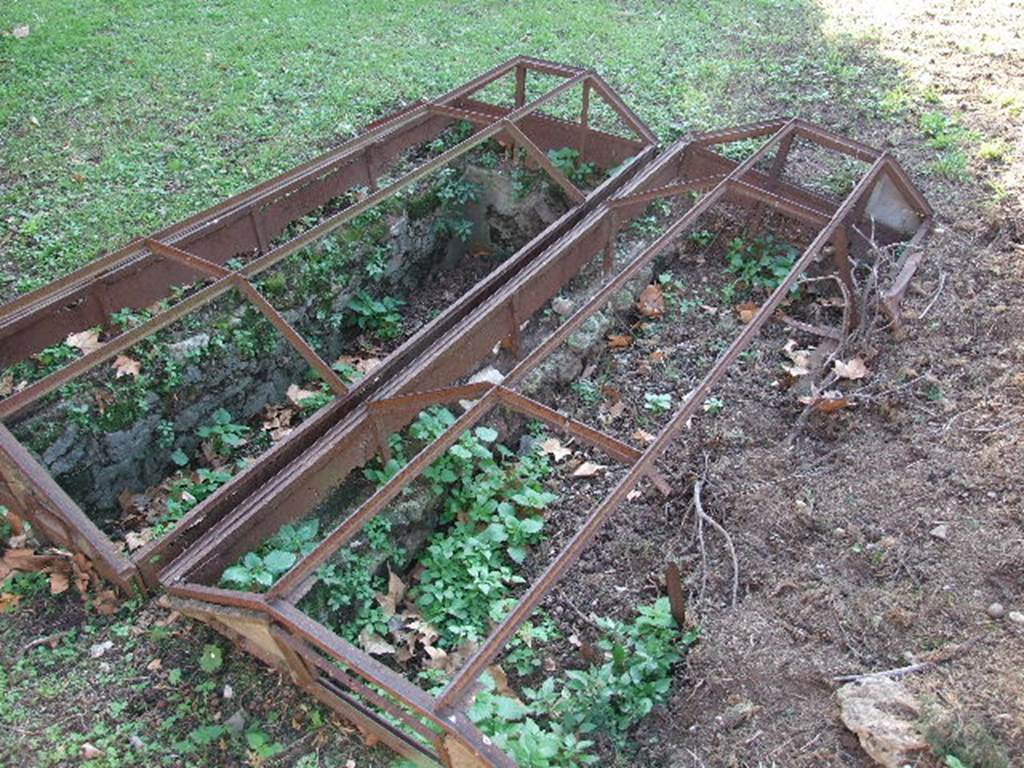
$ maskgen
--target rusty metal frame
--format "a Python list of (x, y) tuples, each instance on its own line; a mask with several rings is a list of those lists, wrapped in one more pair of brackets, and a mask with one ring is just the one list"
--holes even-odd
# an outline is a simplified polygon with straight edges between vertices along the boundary
[[(169, 295), (172, 287), (205, 276), (213, 281), (176, 304), (0, 402), (0, 421), (10, 421), (58, 388), (233, 289), (256, 307), (294, 349), (319, 373), (337, 397), (249, 467), (188, 513), (171, 533), (129, 557), (122, 554), (4, 426), (0, 423), (0, 481), (14, 508), (34, 523), (40, 535), (85, 553), (107, 578), (125, 589), (156, 586), (157, 572), (182, 552), (203, 531), (298, 457), (329, 429), (446, 334), (645, 164), (655, 153), (654, 137), (594, 71), (518, 56), (437, 99), (406, 108), (372, 125), (365, 133), (314, 160), (185, 221), (138, 240), (0, 309), (0, 365), (14, 363), (78, 330), (99, 325), (109, 329), (111, 314), (123, 306), (141, 308)], [(393, 352), (372, 374), (350, 389), (302, 336), (291, 327), (250, 281), (261, 272), (488, 140), (499, 136), (519, 147), (563, 189), (571, 202), (569, 210)], [(636, 134), (635, 139), (616, 136), (588, 127), (585, 111), (576, 123), (540, 113), (541, 108), (575, 87), (597, 90)], [(455, 121), (465, 118), (482, 127), (470, 137), (380, 188), (377, 182), (384, 162), (438, 135)], [(625, 163), (622, 170), (585, 195), (552, 164), (543, 150), (576, 144), (582, 136), (589, 142), (590, 158), (609, 167)], [(371, 190), (364, 197), (274, 248), (272, 239), (302, 214), (361, 186)], [(516, 73), (516, 106), (510, 109), (473, 99), (480, 90), (511, 73)], [(519, 89), (531, 71), (563, 77), (564, 81), (526, 104)], [(260, 254), (240, 269), (229, 269), (225, 263), (241, 251)]]
[[(210, 610), (250, 610), (260, 615), (291, 655), (325, 654), (368, 682), (386, 688), (391, 697), (442, 729), (432, 748), (420, 750), (424, 759), (445, 765), (510, 766), (514, 764), (469, 722), (465, 709), (472, 686), (520, 626), (593, 541), (597, 533), (645, 476), (656, 481), (657, 461), (778, 308), (789, 291), (829, 244), (834, 248), (833, 267), (841, 277), (849, 274), (851, 257), (874, 245), (856, 231), (871, 213), (866, 200), (882, 179), (892, 184), (916, 222), (911, 233), (878, 228), (889, 242), (907, 242), (908, 254), (896, 282), (883, 295), (896, 303), (920, 258), (919, 249), (932, 224), (932, 210), (892, 156), (799, 119), (769, 121), (707, 134), (673, 145), (606, 202), (600, 204), (544, 254), (463, 321), (437, 348), (420, 359), (326, 434), (292, 467), (245, 501), (160, 576), (171, 595), (193, 615), (206, 621)], [(498, 405), (525, 413), (600, 449), (627, 466), (626, 472), (606, 498), (590, 511), (582, 525), (436, 698), (303, 614), (296, 606), (315, 581), (316, 570), (467, 430)], [(817, 233), (787, 275), (678, 408), (648, 447), (641, 452), (587, 425), (564, 416), (516, 391), (517, 385), (703, 215), (721, 202), (768, 208), (816, 229)], [(453, 424), (328, 533), (318, 546), (263, 595), (207, 586), (223, 568), (283, 523), (309, 513), (332, 485), (375, 455), (384, 455), (387, 434), (404, 427), (427, 405), (474, 397), (476, 401)], [(599, 290), (513, 368), (500, 384), (457, 384), (498, 342), (515, 337), (519, 328), (587, 264), (601, 257), (606, 277)], [(779, 178), (791, 143), (798, 137), (869, 164), (850, 193), (839, 204)], [(621, 223), (641, 214), (653, 199), (698, 192), (699, 198), (649, 245), (615, 273), (613, 252)], [(765, 139), (760, 148), (739, 164), (712, 150), (715, 145), (751, 138)], [(286, 660), (280, 663), (300, 686), (321, 697), (323, 684)], [(371, 719), (374, 707), (350, 700), (363, 724)], [(401, 737), (386, 727), (373, 731), (390, 744)], [(776, 155), (768, 171), (757, 170), (774, 149)], [(460, 749), (460, 762), (451, 758), (452, 749)], [(397, 718), (399, 708), (384, 705)]]

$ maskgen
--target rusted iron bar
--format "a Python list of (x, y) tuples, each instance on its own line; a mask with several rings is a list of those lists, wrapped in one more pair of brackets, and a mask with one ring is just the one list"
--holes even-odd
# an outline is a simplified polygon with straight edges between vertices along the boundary
[[(558, 430), (568, 433), (601, 450), (611, 457), (623, 463), (632, 463), (641, 455), (641, 451), (585, 423), (571, 418), (514, 390), (499, 386), (499, 398), (510, 409), (544, 422)], [(653, 469), (649, 476), (651, 480), (661, 493), (666, 496), (670, 495), (672, 488), (661, 474)]]
[(598, 73), (592, 73), (590, 80), (593, 87), (612, 109), (619, 115), (629, 128), (646, 141), (653, 144), (658, 142), (657, 138), (653, 133), (611, 88), (603, 78)]
[(284, 318), (276, 309), (250, 282), (239, 275), (234, 275), (232, 278), (236, 285), (248, 299), (275, 327), (292, 347), (305, 359), (337, 396), (344, 396), (349, 392), (349, 388), (336, 372)]
[(182, 249), (147, 237), (144, 241), (145, 246), (152, 252), (173, 260), (197, 270), (214, 278), (221, 278), (233, 274), (232, 271), (220, 265), (190, 253)]
[(385, 688), (416, 713), (447, 732), (456, 734), (475, 754), (478, 759), (487, 760), (497, 768), (516, 768), (514, 763), (483, 736), (463, 713), (451, 713), (441, 717), (437, 712), (435, 699), (363, 651), (321, 625), (313, 621), (293, 606), (284, 601), (277, 600), (269, 603), (270, 614), (277, 622), (325, 653), (335, 657), (339, 650), (351, 669), (372, 684)]
[(146, 241), (147, 247), (154, 252), (188, 265), (217, 278), (228, 277), (232, 283), (275, 327), (292, 347), (310, 364), (337, 395), (343, 395), (348, 392), (348, 388), (338, 375), (332, 369), (257, 290), (251, 283), (235, 272), (181, 249), (151, 239)]
[(634, 193), (627, 196), (617, 197), (609, 202), (613, 209), (649, 203), (659, 199), (676, 196), (694, 191), (703, 191), (713, 187), (724, 178), (726, 174), (716, 174), (704, 178), (681, 182), (672, 183), (650, 190)]
[(517, 145), (524, 149), (552, 178), (563, 190), (571, 200), (578, 204), (584, 200), (585, 196), (548, 157), (544, 152), (537, 147), (535, 143), (512, 122), (506, 120), (504, 124), (505, 131), (511, 135)]
[(667, 567), (665, 573), (666, 590), (668, 595), (672, 615), (680, 629), (686, 628), (686, 600), (678, 565), (673, 561)]
[(491, 389), (494, 385), (489, 382), (479, 382), (470, 384), (448, 387), (409, 394), (392, 396), (368, 401), (367, 405), (371, 413), (380, 412), (397, 412), (401, 413), (412, 411), (417, 413), (426, 408), (448, 402), (477, 399)]

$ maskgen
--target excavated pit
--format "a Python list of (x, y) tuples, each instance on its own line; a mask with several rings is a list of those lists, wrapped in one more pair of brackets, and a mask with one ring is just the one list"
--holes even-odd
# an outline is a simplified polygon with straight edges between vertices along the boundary
[[(153, 508), (185, 486), (192, 497), (211, 492), (275, 441), (267, 431), (292, 429), (333, 397), (274, 327), (237, 294), (230, 294), (125, 353), (126, 364), (98, 370), (54, 393), (11, 425), (11, 429), (78, 505), (115, 541), (168, 519)], [(260, 276), (257, 285), (283, 317), (348, 381), (356, 381), (568, 209), (564, 194), (543, 174), (497, 158), (493, 147), (486, 148), (398, 197), (367, 211), (344, 228), (311, 244)], [(212, 450), (202, 430), (216, 427), (225, 412), (228, 424), (245, 428), (243, 445), (223, 456)], [(443, 196), (452, 189), (473, 194), (453, 204)], [(284, 408), (293, 410), (284, 426), (270, 427)], [(125, 313), (123, 331), (142, 318)], [(464, 228), (456, 234), (448, 223), (458, 220)], [(210, 483), (195, 474), (215, 474)], [(485, 157), (487, 167), (474, 163)]]

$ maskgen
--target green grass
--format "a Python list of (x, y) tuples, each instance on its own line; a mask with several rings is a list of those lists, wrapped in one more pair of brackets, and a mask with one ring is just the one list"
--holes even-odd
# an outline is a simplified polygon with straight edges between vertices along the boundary
[[(182, 767), (262, 765), (261, 758), (287, 749), (289, 766), (308, 755), (305, 765), (342, 765), (353, 756), (368, 768), (386, 766), (391, 760), (382, 750), (367, 751), (358, 738), (347, 738), (330, 726), (330, 714), (292, 686), (283, 687), (259, 663), (243, 654), (228, 654), (229, 643), (214, 632), (183, 619), (162, 627), (168, 612), (129, 603), (115, 616), (101, 617), (83, 611), (78, 597), (70, 592), (58, 597), (34, 597), (0, 620), (0, 766), (44, 768), (73, 765), (89, 768), (128, 768), (141, 765)], [(223, 650), (223, 662), (215, 667), (204, 662), (204, 652), (211, 646)], [(236, 733), (226, 724), (239, 709), (245, 712), (244, 726)]]
[(815, 32), (819, 13), (804, 0), (661, 3), (582, 0), (554, 4), (535, 0), (517, 3), (361, 2), (330, 4), (292, 0), (257, 5), (234, 0), (148, 4), (84, 0), (73, 8), (48, 0), (29, 0), (0, 7), (0, 31), (28, 23), (31, 31), (26, 39), (0, 38), (0, 299), (29, 290), (131, 239), (193, 213), (316, 154), (398, 104), (438, 94), (512, 55), (526, 53), (598, 68), (663, 138), (777, 112), (826, 113), (839, 120), (892, 109), (891, 93), (898, 79), (890, 68), (863, 61), (851, 41), (832, 41)]

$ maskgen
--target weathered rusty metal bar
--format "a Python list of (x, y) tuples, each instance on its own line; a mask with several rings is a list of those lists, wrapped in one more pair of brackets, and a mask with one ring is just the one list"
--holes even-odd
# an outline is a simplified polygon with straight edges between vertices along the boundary
[(725, 173), (684, 182), (671, 183), (648, 191), (634, 193), (627, 196), (617, 197), (609, 202), (612, 208), (616, 209), (634, 205), (647, 204), (656, 200), (679, 195), (694, 191), (703, 191), (713, 187), (724, 179)]
[(513, 137), (517, 145), (526, 150), (527, 154), (545, 170), (563, 190), (571, 200), (578, 204), (584, 200), (585, 196), (546, 155), (513, 122), (505, 121), (504, 129)]
[(284, 318), (270, 302), (247, 280), (238, 274), (232, 278), (240, 290), (248, 299), (275, 327), (292, 347), (305, 359), (337, 396), (343, 396), (349, 393), (349, 388), (336, 372)]
[(651, 143), (657, 143), (657, 137), (622, 100), (599, 74), (593, 73), (590, 79), (593, 87), (608, 104), (636, 134)]

